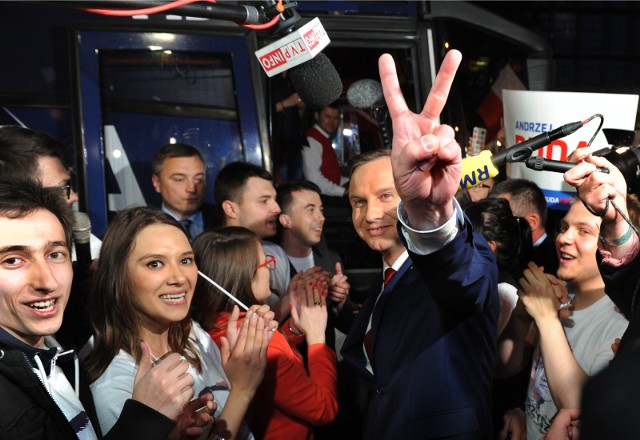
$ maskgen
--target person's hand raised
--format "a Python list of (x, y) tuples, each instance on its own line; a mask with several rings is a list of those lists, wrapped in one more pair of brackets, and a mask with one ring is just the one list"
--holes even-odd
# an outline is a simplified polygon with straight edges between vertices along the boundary
[(453, 215), (454, 209), (452, 200), (458, 188), (461, 175), (462, 156), (460, 147), (455, 139), (454, 130), (449, 126), (440, 124), (439, 119), (446, 102), (457, 69), (462, 59), (460, 52), (451, 49), (444, 59), (421, 113), (413, 113), (408, 107), (401, 91), (393, 58), (388, 54), (382, 55), (379, 60), (379, 70), (385, 98), (393, 124), (393, 144), (391, 158), (396, 189), (404, 204), (412, 227), (424, 230), (433, 229), (441, 225)]

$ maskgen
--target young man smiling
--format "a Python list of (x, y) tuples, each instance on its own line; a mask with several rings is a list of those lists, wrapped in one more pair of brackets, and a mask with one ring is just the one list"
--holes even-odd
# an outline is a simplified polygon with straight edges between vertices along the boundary
[(587, 379), (605, 367), (613, 357), (612, 345), (626, 330), (628, 322), (605, 293), (605, 285), (598, 269), (596, 255), (601, 219), (588, 212), (581, 202), (576, 199), (563, 219), (555, 242), (559, 263), (557, 278), (565, 283), (571, 296), (569, 316), (558, 313), (561, 302), (568, 300), (564, 284), (545, 274), (541, 268), (532, 262), (524, 272), (520, 283), (522, 291), (521, 300), (499, 344), (501, 362), (517, 368), (531, 320), (535, 322), (534, 332), (538, 335), (538, 343), (534, 354), (527, 398), (525, 404), (527, 438), (537, 439), (545, 435), (558, 410), (564, 408), (579, 408), (582, 389)]
[[(279, 186), (277, 192), (277, 200), (282, 209), (279, 220), (282, 227), (280, 244), (286, 253), (293, 273), (302, 273), (306, 271), (322, 269), (329, 285), (328, 293), (331, 304), (327, 332), (327, 344), (335, 350), (335, 336), (334, 329), (338, 324), (341, 331), (346, 332), (351, 321), (356, 306), (348, 301), (350, 286), (342, 270), (342, 263), (339, 255), (329, 249), (322, 239), (322, 233), (325, 219), (319, 188), (310, 181), (289, 181)], [(283, 280), (278, 283), (288, 287), (289, 280)], [(342, 310), (347, 303), (347, 310)], [(342, 319), (336, 320), (342, 314)]]

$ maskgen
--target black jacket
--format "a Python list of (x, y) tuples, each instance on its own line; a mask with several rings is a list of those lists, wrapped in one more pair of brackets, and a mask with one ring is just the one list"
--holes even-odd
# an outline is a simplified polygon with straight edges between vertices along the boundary
[[(77, 439), (74, 429), (45, 387), (38, 376), (33, 370), (32, 358), (37, 349), (27, 346), (0, 329), (0, 440)], [(133, 400), (127, 400), (118, 421), (106, 436), (102, 436), (93, 400), (88, 383), (81, 373), (80, 378), (80, 399), (98, 437), (111, 440), (120, 439), (138, 439), (151, 440), (164, 439), (176, 425), (173, 421), (145, 405)], [(73, 387), (74, 381), (74, 354), (70, 352), (69, 363), (59, 358), (58, 364)], [(37, 350), (45, 358), (48, 350)]]

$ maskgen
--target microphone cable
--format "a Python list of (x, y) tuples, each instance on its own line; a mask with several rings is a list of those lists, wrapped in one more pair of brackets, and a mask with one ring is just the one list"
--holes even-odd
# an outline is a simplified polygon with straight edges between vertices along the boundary
[[(167, 11), (190, 4), (199, 2), (216, 3), (216, 0), (175, 0), (161, 5), (138, 9), (110, 9), (88, 8), (82, 8), (84, 11), (101, 15), (112, 16), (127, 17), (139, 15), (150, 15)], [(268, 29), (276, 25), (281, 18), (280, 14), (278, 14), (266, 23), (262, 24), (239, 24), (243, 27), (254, 30), (263, 30)], [(286, 9), (282, 0), (279, 0), (275, 6), (276, 10), (281, 13)]]

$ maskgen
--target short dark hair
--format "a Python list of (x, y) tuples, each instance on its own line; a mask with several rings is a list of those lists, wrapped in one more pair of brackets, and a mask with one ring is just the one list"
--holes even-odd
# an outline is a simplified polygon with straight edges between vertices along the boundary
[(75, 221), (72, 210), (60, 196), (58, 189), (48, 188), (43, 188), (36, 180), (25, 178), (7, 180), (3, 177), (0, 181), (0, 217), (5, 217), (11, 219), (21, 219), (33, 213), (38, 210), (46, 210), (54, 214), (61, 224), (65, 234), (66, 245), (71, 249), (72, 234)]
[(272, 176), (268, 171), (261, 167), (254, 164), (242, 161), (236, 161), (225, 166), (217, 175), (214, 184), (214, 188), (213, 192), (215, 205), (221, 220), (225, 218), (224, 212), (222, 207), (223, 201), (230, 200), (239, 203), (242, 197), (245, 185), (251, 177), (257, 177), (272, 182), (273, 180)]
[(276, 188), (277, 192), (276, 199), (277, 204), (280, 206), (281, 212), (286, 213), (293, 200), (292, 193), (306, 190), (314, 192), (321, 196), (321, 190), (315, 183), (305, 180), (298, 180), (294, 181), (288, 181), (281, 184)]
[(510, 197), (514, 215), (524, 217), (529, 213), (534, 212), (540, 216), (542, 225), (546, 225), (548, 213), (547, 203), (543, 192), (537, 184), (527, 179), (507, 179), (494, 185), (488, 197), (498, 197), (501, 195), (509, 195)]
[(314, 108), (314, 112), (320, 113), (321, 112), (326, 108), (331, 108), (340, 111), (340, 107), (336, 101), (333, 102), (328, 104), (322, 107), (315, 109)]
[(351, 178), (355, 170), (362, 165), (382, 157), (390, 157), (391, 153), (391, 149), (378, 149), (363, 153), (362, 153), (351, 158), (348, 164), (349, 173), (349, 177)]
[(38, 158), (47, 156), (58, 158), (65, 168), (70, 168), (69, 152), (64, 144), (45, 133), (18, 126), (0, 126), (0, 178), (14, 179), (24, 176), (38, 176)]
[(191, 145), (182, 143), (170, 143), (160, 147), (155, 153), (152, 162), (152, 171), (155, 176), (161, 172), (165, 160), (169, 158), (180, 157), (198, 157), (204, 165), (204, 160), (200, 151), (195, 147)]

